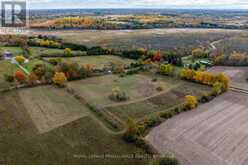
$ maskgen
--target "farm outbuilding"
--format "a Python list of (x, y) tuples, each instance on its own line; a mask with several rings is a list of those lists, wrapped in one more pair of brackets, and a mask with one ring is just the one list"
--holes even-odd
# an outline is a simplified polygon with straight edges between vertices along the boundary
[(7, 51), (2, 54), (3, 59), (7, 60), (11, 60), (13, 56), (14, 55), (10, 52), (7, 52)]

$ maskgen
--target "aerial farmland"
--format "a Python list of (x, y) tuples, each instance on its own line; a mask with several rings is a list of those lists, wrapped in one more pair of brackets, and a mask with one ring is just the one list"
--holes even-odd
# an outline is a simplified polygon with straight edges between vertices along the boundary
[[(116, 6), (112, 9), (64, 9), (52, 0), (42, 3), (51, 6), (59, 9), (30, 9), (30, 15), (28, 32), (23, 34), (0, 34), (0, 164), (7, 165), (191, 165), (248, 165), (248, 159), (248, 121), (248, 85), (247, 20), (248, 16), (246, 10), (160, 9), (120, 9)], [(112, 0), (111, 5), (117, 4), (121, 5), (126, 2)], [(69, 2), (60, 2), (65, 6), (76, 8)], [(147, 5), (155, 3), (160, 5), (165, 2), (147, 2)], [(83, 4), (78, 2), (77, 7)], [(38, 1), (33, 4), (38, 6)], [(100, 2), (95, 2), (95, 6)], [(221, 6), (226, 4), (221, 2)]]

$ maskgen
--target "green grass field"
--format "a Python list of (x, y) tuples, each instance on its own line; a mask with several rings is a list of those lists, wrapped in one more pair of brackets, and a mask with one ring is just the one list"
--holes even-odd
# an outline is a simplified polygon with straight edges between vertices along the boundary
[(23, 51), (21, 47), (15, 47), (1, 46), (0, 48), (0, 52), (7, 52), (5, 51), (10, 52), (14, 55), (14, 56), (23, 54)]
[(8, 61), (0, 61), (0, 88), (2, 88), (9, 87), (10, 85), (9, 83), (5, 81), (4, 76), (5, 74), (9, 75), (13, 75), (15, 72), (17, 68), (17, 66), (13, 64)]
[[(34, 47), (30, 47), (32, 56), (36, 56), (47, 55), (51, 55), (55, 56), (58, 55), (62, 55), (64, 54), (64, 50), (62, 49), (50, 48)], [(82, 53), (81, 51), (72, 51), (72, 54), (75, 55)]]
[[(62, 49), (49, 48), (35, 47), (30, 47), (31, 55), (31, 56), (38, 57), (36, 56), (47, 55), (62, 55), (64, 54), (64, 50)], [(23, 53), (23, 51), (21, 47), (16, 47), (4, 46), (0, 46), (0, 52), (6, 52), (4, 51), (11, 52), (14, 56), (18, 55), (22, 55)], [(82, 53), (81, 51), (72, 51), (72, 54), (75, 55)]]
[[(62, 62), (76, 62), (81, 65), (92, 64), (94, 68), (101, 69), (106, 65), (111, 64), (109, 63), (114, 63), (128, 65), (136, 61), (134, 60), (118, 57), (118, 56), (107, 55), (104, 55), (100, 56), (85, 56), (81, 57), (63, 58), (59, 58), (62, 59)], [(51, 58), (45, 58), (48, 59), (53, 59)]]
[[(121, 135), (115, 135), (108, 132), (103, 127), (98, 120), (88, 115), (87, 111), (81, 103), (77, 102), (73, 97), (68, 95), (63, 89), (57, 89), (49, 86), (47, 87), (41, 87), (30, 89), (24, 89), (17, 92), (15, 91), (6, 93), (0, 96), (0, 113), (1, 111), (0, 122), (1, 125), (0, 130), (0, 161), (4, 164), (14, 164), (25, 165), (31, 163), (37, 165), (51, 164), (56, 165), (65, 164), (82, 165), (80, 164), (89, 165), (105, 165), (114, 164), (127, 165), (145, 164), (145, 160), (121, 158), (105, 159), (100, 158), (96, 159), (91, 159), (90, 156), (107, 154), (121, 156), (129, 155), (135, 153), (145, 154), (144, 152), (130, 144), (126, 144), (121, 138)], [(52, 129), (47, 132), (41, 132), (37, 127), (39, 120), (44, 119), (44, 123), (50, 126), (54, 123), (65, 121), (74, 111), (77, 116), (82, 112), (84, 115), (77, 119), (68, 123), (61, 124), (57, 127)], [(35, 104), (33, 106), (29, 104)]]
[(79, 81), (71, 82), (67, 85), (76, 91), (90, 103), (95, 105), (98, 106), (107, 106), (112, 104), (116, 104), (116, 102), (109, 99), (109, 95), (111, 95), (112, 91), (113, 88), (118, 87), (123, 91), (126, 93), (129, 98), (128, 102), (129, 101), (134, 101), (138, 99), (142, 99), (146, 97), (149, 97), (153, 95), (159, 94), (159, 93), (156, 89), (156, 88), (161, 86), (165, 90), (176, 84), (173, 84), (162, 81), (152, 82), (153, 77), (152, 77), (145, 75), (133, 75), (122, 77), (117, 76), (119, 75), (109, 75), (105, 76), (97, 77)]

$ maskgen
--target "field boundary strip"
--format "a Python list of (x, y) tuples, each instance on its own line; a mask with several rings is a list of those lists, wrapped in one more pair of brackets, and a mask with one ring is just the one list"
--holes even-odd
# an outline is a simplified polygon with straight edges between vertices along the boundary
[[(115, 135), (119, 135), (124, 133), (125, 131), (125, 126), (123, 122), (120, 118), (115, 115), (111, 113), (112, 115), (106, 113), (105, 109), (103, 108), (100, 109), (95, 107), (92, 108), (90, 104), (81, 96), (77, 94), (78, 93), (73, 90), (74, 89), (68, 88), (63, 89), (69, 94), (73, 96), (76, 99), (82, 104), (86, 106), (88, 111), (90, 115), (89, 116), (100, 124), (104, 130), (105, 130), (109, 133)], [(109, 127), (115, 128), (109, 124), (112, 124), (113, 122), (108, 119), (109, 117), (113, 118), (113, 115), (116, 121), (117, 119), (117, 122), (121, 122), (120, 123), (123, 127), (124, 128), (117, 131), (115, 131)], [(103, 116), (103, 118), (99, 117), (102, 116)], [(97, 110), (93, 110), (93, 108), (95, 109)], [(107, 124), (109, 125), (111, 126), (107, 126)]]

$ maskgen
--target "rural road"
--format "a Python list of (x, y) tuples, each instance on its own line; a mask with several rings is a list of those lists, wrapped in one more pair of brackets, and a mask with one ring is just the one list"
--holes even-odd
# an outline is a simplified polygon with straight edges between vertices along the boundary
[[(202, 105), (192, 111), (181, 114), (167, 121), (155, 128), (145, 137), (147, 141), (157, 149), (161, 153), (173, 152), (180, 161), (182, 165), (248, 165), (248, 94), (230, 90), (230, 91), (220, 96), (208, 103)], [(235, 69), (227, 67), (214, 67), (211, 71), (219, 71), (221, 70), (226, 73), (231, 77), (232, 85), (238, 84), (244, 90), (248, 88), (244, 75), (247, 75), (248, 68), (235, 68)]]
[(220, 39), (222, 40), (213, 41), (215, 42), (210, 43), (210, 45), (212, 49), (212, 50), (216, 50), (217, 48), (215, 45), (223, 41), (225, 39)]

